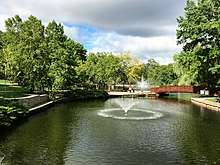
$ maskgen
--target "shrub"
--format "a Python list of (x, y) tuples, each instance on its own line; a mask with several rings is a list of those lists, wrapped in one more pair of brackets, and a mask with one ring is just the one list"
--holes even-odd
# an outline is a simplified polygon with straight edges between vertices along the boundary
[(80, 89), (77, 89), (73, 90), (66, 92), (64, 96), (72, 99), (82, 99), (97, 98), (106, 98), (108, 97), (108, 93), (107, 92), (102, 90), (88, 89), (83, 89), (85, 90)]
[(19, 104), (16, 100), (12, 100), (0, 99), (0, 126), (7, 126), (11, 125), (14, 121), (18, 119), (26, 116), (28, 112), (28, 109), (27, 109), (23, 106)]

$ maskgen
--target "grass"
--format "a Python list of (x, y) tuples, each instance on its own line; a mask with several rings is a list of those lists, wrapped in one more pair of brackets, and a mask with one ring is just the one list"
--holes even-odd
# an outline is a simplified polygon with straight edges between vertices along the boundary
[(5, 80), (0, 80), (0, 97), (10, 98), (19, 97), (23, 97), (28, 95), (27, 92), (28, 94), (28, 90), (21, 86), (18, 86), (17, 83), (12, 83), (8, 81), (6, 81), (6, 86), (5, 84)]
[(207, 98), (206, 100), (213, 102), (216, 102), (216, 98)]
[[(13, 83), (7, 80), (6, 81), (6, 85), (19, 85), (17, 83)], [(0, 80), (0, 85), (5, 85), (5, 80), (1, 79)]]

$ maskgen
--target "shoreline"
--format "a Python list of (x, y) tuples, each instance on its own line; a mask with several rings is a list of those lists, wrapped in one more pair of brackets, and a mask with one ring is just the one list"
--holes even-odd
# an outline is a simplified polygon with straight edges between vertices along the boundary
[(220, 111), (220, 103), (214, 102), (207, 100), (206, 99), (208, 98), (191, 98), (191, 102), (195, 104), (211, 110)]
[(157, 96), (156, 93), (154, 93), (147, 91), (143, 91), (127, 92), (115, 91), (112, 91), (108, 92), (110, 98), (115, 97), (155, 97)]

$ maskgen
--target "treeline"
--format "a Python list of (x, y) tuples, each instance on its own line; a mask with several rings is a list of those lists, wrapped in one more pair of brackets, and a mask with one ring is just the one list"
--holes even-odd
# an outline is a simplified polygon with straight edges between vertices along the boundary
[(174, 56), (176, 72), (180, 78), (180, 82), (188, 84), (203, 86), (208, 87), (220, 87), (220, 0), (198, 0), (198, 3), (196, 3), (192, 0), (188, 0), (187, 5), (185, 9), (185, 15), (177, 19), (178, 22), (177, 39), (178, 44), (183, 44), (183, 51), (180, 53)]
[(220, 18), (220, 5), (218, 0), (199, 0), (197, 5), (193, 0), (188, 0), (185, 10), (185, 15), (178, 19), (177, 39), (178, 43), (183, 45), (183, 50), (178, 54), (174, 55), (174, 64), (161, 65), (151, 58), (147, 63), (141, 63), (138, 58), (134, 58), (128, 53), (124, 53), (116, 55), (104, 52), (96, 53), (88, 53), (82, 44), (76, 42), (66, 36), (62, 25), (52, 21), (45, 27), (40, 20), (33, 16), (31, 16), (24, 22), (18, 15), (5, 21), (6, 28), (6, 32), (0, 32), (0, 77), (5, 78), (26, 87), (32, 92), (41, 92), (48, 91), (51, 93), (61, 89), (71, 89), (81, 86), (89, 88), (92, 86), (98, 88), (112, 84), (127, 83), (127, 84), (139, 82), (142, 75), (149, 81), (151, 85), (159, 86), (170, 85), (195, 85), (207, 87), (220, 87)]
[(77, 82), (75, 71), (75, 67), (77, 67), (79, 61), (86, 61), (86, 50), (82, 44), (73, 41), (64, 34), (64, 29), (62, 25), (58, 24), (54, 21), (51, 22), (45, 27), (40, 20), (33, 16), (31, 16), (24, 22), (17, 14), (15, 17), (7, 19), (5, 23), (6, 27), (6, 31), (0, 33), (0, 46), (1, 50), (0, 59), (0, 69), (1, 75), (5, 78), (14, 82), (18, 82), (19, 84), (28, 88), (32, 92), (37, 92), (47, 90), (51, 92), (55, 91), (58, 89), (66, 88)]
[[(88, 87), (96, 85), (97, 88), (112, 84), (125, 83), (135, 83), (140, 80), (142, 75), (143, 75), (157, 85), (163, 85), (172, 84), (172, 79), (168, 76), (164, 76), (165, 66), (161, 69), (158, 69), (160, 65), (153, 60), (150, 60), (149, 64), (141, 64), (138, 58), (133, 58), (129, 53), (125, 53), (117, 55), (110, 53), (103, 52), (99, 53), (92, 53), (86, 54), (87, 52), (83, 45), (72, 40), (65, 35), (63, 26), (53, 21), (49, 23), (46, 27), (42, 24), (42, 21), (33, 16), (24, 21), (17, 15), (14, 17), (7, 19), (5, 23), (6, 31), (0, 33), (0, 76), (18, 84), (27, 87), (32, 92), (43, 92), (48, 91), (51, 93), (61, 89), (70, 89), (79, 86)], [(155, 71), (159, 72), (163, 70), (163, 76), (159, 76)], [(173, 67), (169, 65), (169, 74)]]

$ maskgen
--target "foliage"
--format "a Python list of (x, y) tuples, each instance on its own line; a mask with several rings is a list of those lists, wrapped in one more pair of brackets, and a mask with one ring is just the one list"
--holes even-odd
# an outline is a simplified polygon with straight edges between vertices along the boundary
[(156, 60), (150, 59), (146, 65), (145, 66), (147, 74), (147, 79), (150, 83), (151, 85), (158, 86), (175, 85), (177, 85), (178, 76), (177, 75), (174, 71), (174, 64), (162, 65), (158, 65), (160, 64), (155, 61)]
[(13, 100), (9, 100), (1, 99), (0, 97), (0, 126), (7, 126), (11, 125), (14, 121), (18, 119), (26, 116), (28, 112), (28, 110), (17, 102), (18, 101)]
[(86, 89), (82, 90), (83, 89), (78, 89), (74, 90), (71, 90), (65, 93), (65, 96), (71, 99), (83, 99), (98, 98), (108, 98), (108, 93), (105, 91), (101, 90), (89, 89), (90, 90)]
[(141, 79), (141, 74), (144, 70), (144, 65), (139, 63), (139, 60), (136, 58), (132, 58), (129, 53), (126, 53), (118, 55), (114, 55), (111, 53), (101, 52), (103, 53), (90, 53), (87, 57), (86, 61), (80, 63), (78, 68), (77, 69), (77, 73), (79, 80), (81, 77), (81, 82), (87, 82), (84, 84), (96, 84), (97, 88), (99, 87), (103, 87), (106, 85), (122, 83), (131, 83), (136, 82)]
[(135, 58), (131, 60), (130, 65), (128, 68), (128, 74), (127, 72), (128, 82), (131, 83), (135, 83), (140, 80), (144, 69), (144, 64), (140, 64), (139, 59), (137, 58)]
[(183, 51), (179, 54), (175, 56), (175, 60), (177, 64), (180, 68), (184, 68), (184, 73), (180, 76), (187, 77), (192, 77), (191, 84), (197, 84), (201, 86), (214, 87), (220, 87), (220, 71), (219, 73), (220, 65), (220, 18), (220, 8), (219, 1), (215, 0), (198, 0), (198, 4), (191, 0), (187, 0), (187, 5), (185, 9), (185, 16), (180, 17), (177, 21), (179, 28), (177, 31), (177, 36), (178, 44), (183, 44)]
[[(0, 31), (0, 59), (3, 59), (3, 33), (4, 32)], [(0, 79), (3, 78), (4, 78), (4, 64), (2, 60), (0, 60)]]
[(18, 82), (19, 84), (28, 88), (32, 92), (44, 92), (45, 89), (52, 93), (61, 89), (67, 89), (73, 84), (78, 82), (75, 69), (80, 62), (86, 60), (86, 49), (79, 43), (75, 42), (66, 36), (62, 25), (58, 24), (54, 21), (50, 22), (46, 28), (44, 26), (40, 20), (33, 16), (29, 16), (27, 20), (23, 21), (17, 14), (16, 16), (6, 20), (6, 32), (0, 32), (0, 75), (4, 70), (4, 77), (14, 82)]
[(101, 86), (105, 84), (113, 84), (118, 83), (122, 81), (121, 75), (121, 66), (119, 57), (116, 56), (111, 53), (107, 53), (103, 52), (104, 53), (95, 53), (97, 54), (91, 53), (89, 54), (85, 63), (81, 64), (79, 69), (78, 70), (79, 77), (84, 77), (87, 81), (87, 83), (98, 84), (96, 85)]

